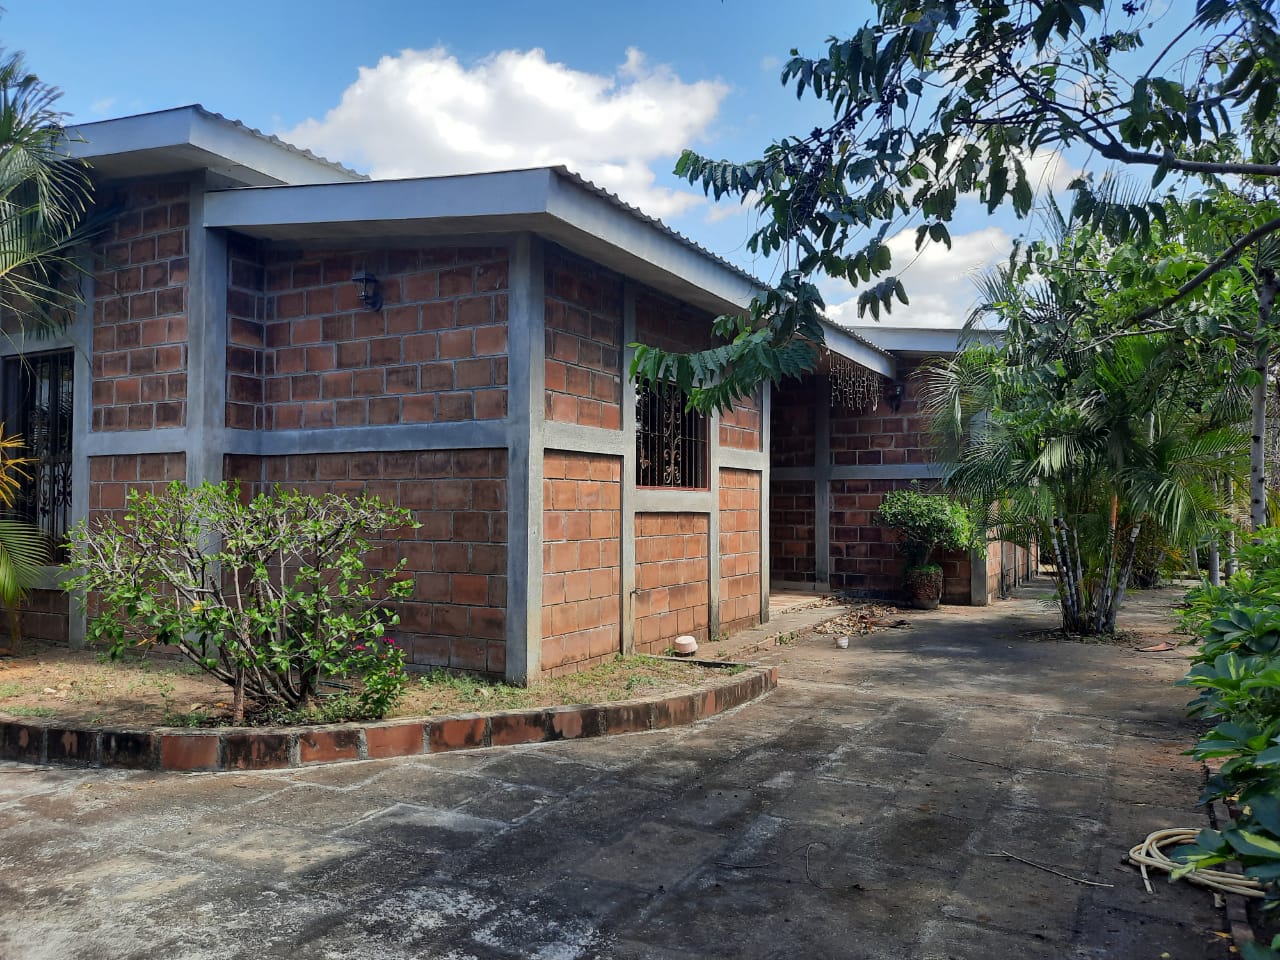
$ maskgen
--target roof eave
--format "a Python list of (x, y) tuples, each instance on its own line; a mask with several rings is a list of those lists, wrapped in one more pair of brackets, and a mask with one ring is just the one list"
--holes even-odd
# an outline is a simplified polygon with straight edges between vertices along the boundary
[(536, 169), (420, 179), (213, 191), (205, 199), (205, 227), (223, 228), (271, 240), (299, 242), (365, 242), (406, 237), (533, 232), (634, 279), (714, 313), (739, 312), (747, 307), (758, 286), (746, 275), (648, 219), (636, 215), (553, 168)]
[(82, 124), (68, 128), (66, 150), (68, 156), (87, 161), (101, 179), (108, 180), (206, 170), (243, 186), (354, 181), (366, 179), (361, 175), (194, 105), (163, 111)]

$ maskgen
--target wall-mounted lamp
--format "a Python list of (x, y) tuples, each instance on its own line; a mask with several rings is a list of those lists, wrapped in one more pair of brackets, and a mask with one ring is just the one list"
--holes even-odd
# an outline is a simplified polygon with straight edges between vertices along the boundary
[(900, 382), (889, 382), (886, 388), (885, 398), (892, 412), (896, 414), (900, 409), (905, 393), (905, 386)]
[(356, 287), (358, 300), (368, 309), (372, 311), (382, 310), (383, 300), (379, 282), (376, 276), (366, 270), (362, 270), (351, 278)]

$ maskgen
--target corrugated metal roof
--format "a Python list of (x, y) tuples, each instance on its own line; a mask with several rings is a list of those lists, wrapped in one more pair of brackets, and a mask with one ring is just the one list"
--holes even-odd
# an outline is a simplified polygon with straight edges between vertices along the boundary
[[(639, 208), (628, 203), (615, 194), (585, 178), (563, 165), (557, 165), (553, 169), (567, 179), (608, 201), (614, 206), (662, 231), (688, 248), (714, 261), (763, 291), (767, 285), (755, 276), (669, 226), (659, 219), (646, 214)], [(826, 320), (825, 325), (830, 328), (842, 332), (866, 347), (884, 356), (889, 356), (888, 352), (848, 327)]]
[(196, 103), (174, 109), (194, 109), (209, 118), (245, 131), (264, 141), (361, 180), (371, 179), (368, 175), (335, 161), (326, 158), (248, 125), (243, 122), (208, 109), (201, 104)]

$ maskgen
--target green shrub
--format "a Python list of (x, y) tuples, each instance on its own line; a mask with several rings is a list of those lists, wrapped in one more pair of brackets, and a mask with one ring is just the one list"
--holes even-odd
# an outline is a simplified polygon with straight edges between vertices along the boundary
[(894, 531), (898, 536), (898, 545), (909, 568), (927, 565), (935, 548), (946, 551), (978, 549), (982, 544), (982, 533), (975, 525), (969, 510), (963, 505), (944, 495), (923, 493), (914, 485), (908, 489), (893, 490), (884, 496), (875, 516), (877, 522)]
[(374, 498), (315, 497), (279, 490), (242, 500), (238, 486), (204, 484), (194, 490), (175, 482), (161, 495), (131, 490), (123, 521), (80, 526), (72, 532), (69, 566), (76, 575), (68, 586), (89, 592), (98, 608), (89, 628), (90, 641), (107, 645), (115, 657), (131, 645), (154, 643), (176, 646), (201, 669), (233, 687), (233, 721), (243, 721), (249, 701), (253, 711), (276, 716), (309, 708), (322, 681), (347, 678), (355, 689), (348, 718), (381, 717), (399, 699), (406, 683), (403, 652), (384, 633), (399, 620), (385, 602), (410, 595), (413, 581), (399, 577), (404, 561), (389, 570), (367, 570), (363, 558), (370, 548), (366, 536), (414, 525), (408, 511), (386, 507)]
[(1178, 852), (1182, 872), (1237, 860), (1248, 875), (1262, 881), (1268, 890), (1268, 904), (1278, 903), (1277, 884), (1280, 880), (1280, 530), (1270, 528), (1259, 531), (1237, 551), (1241, 569), (1220, 586), (1201, 585), (1189, 592), (1183, 624), (1202, 638), (1190, 672), (1178, 683), (1198, 691), (1189, 712), (1215, 722), (1190, 752), (1199, 760), (1222, 762), (1218, 771), (1208, 782), (1201, 801), (1234, 797), (1242, 816), (1222, 829), (1201, 831), (1195, 844)]

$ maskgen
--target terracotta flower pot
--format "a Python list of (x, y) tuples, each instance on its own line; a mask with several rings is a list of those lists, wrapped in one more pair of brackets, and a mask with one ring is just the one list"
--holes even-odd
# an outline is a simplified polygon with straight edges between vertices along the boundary
[(942, 568), (935, 564), (925, 566), (908, 568), (904, 575), (904, 592), (906, 601), (909, 606), (916, 609), (936, 609), (940, 603), (943, 586), (943, 575)]

